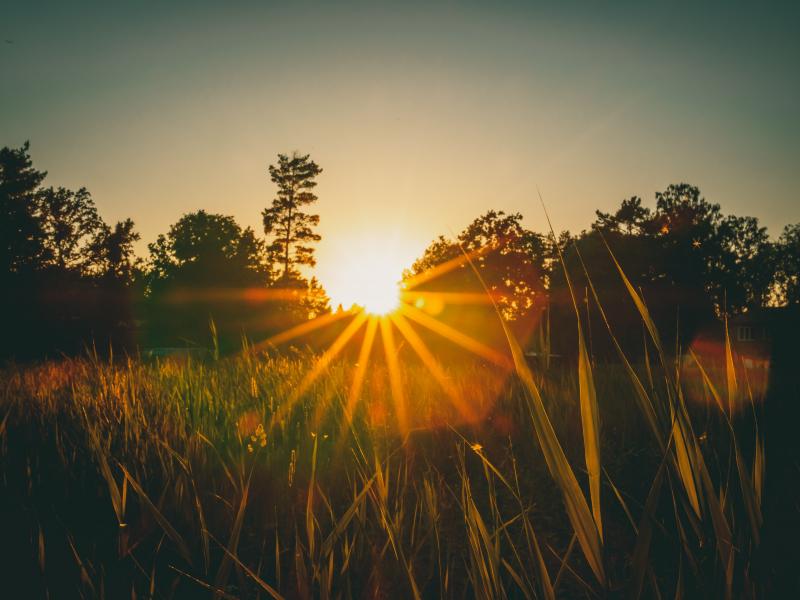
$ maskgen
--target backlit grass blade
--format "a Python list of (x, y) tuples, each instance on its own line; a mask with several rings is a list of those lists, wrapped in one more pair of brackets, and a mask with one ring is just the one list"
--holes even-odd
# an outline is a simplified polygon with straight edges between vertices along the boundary
[(730, 432), (741, 489), (742, 497), (751, 527), (753, 539), (757, 546), (760, 542), (760, 532), (762, 521), (760, 496), (761, 484), (761, 478), (763, 474), (763, 452), (757, 432), (753, 476), (749, 473), (740, 449), (731, 420), (724, 410), (719, 393), (703, 367), (695, 353), (690, 350), (691, 355), (700, 371), (706, 385), (721, 410), (721, 414), (727, 425)]
[(728, 407), (731, 418), (733, 418), (738, 390), (737, 382), (732, 349), (729, 332), (727, 316), (724, 321), (725, 329), (725, 351), (726, 373), (726, 379), (728, 399)]
[(601, 584), (605, 585), (606, 579), (603, 564), (601, 539), (592, 514), (575, 477), (574, 473), (564, 453), (548, 415), (538, 388), (516, 340), (504, 321), (503, 327), (510, 345), (513, 359), (517, 373), (521, 380), (527, 393), (532, 422), (549, 471), (558, 484), (563, 496), (568, 517), (578, 539), (579, 544), (593, 573)]
[[(639, 376), (635, 371), (612, 329), (603, 306), (596, 291), (593, 281), (588, 272), (579, 249), (575, 245), (575, 250), (583, 268), (585, 275), (597, 307), (619, 357), (623, 364), (636, 393), (636, 399), (654, 438), (658, 444), (660, 449), (664, 450), (664, 443), (657, 414), (653, 406), (653, 402), (644, 387)], [(654, 387), (645, 338), (645, 358), (648, 377), (651, 391)]]
[[(523, 384), (533, 425), (549, 472), (558, 485), (564, 499), (566, 512), (588, 564), (599, 582), (605, 587), (606, 579), (602, 556), (602, 541), (595, 521), (562, 448), (548, 415), (538, 388), (520, 347), (514, 335), (501, 315), (496, 303), (494, 307), (510, 348), (516, 373)], [(475, 265), (469, 260), (472, 269), (488, 294), (488, 288)]]
[[(583, 330), (582, 321), (574, 289), (560, 246), (556, 243), (556, 248), (568, 288), (574, 309), (578, 333), (578, 362), (579, 396), (585, 463), (589, 479), (589, 484), (592, 512), (600, 539), (602, 543), (603, 533), (600, 489), (602, 472), (600, 453), (599, 411), (592, 369), (588, 355)], [(556, 236), (543, 201), (540, 195), (544, 212), (554, 241)]]
[(139, 484), (123, 466), (120, 466), (131, 486), (136, 492), (143, 503), (152, 514), (157, 523), (159, 524), (167, 535), (175, 544), (179, 552), (188, 564), (192, 564), (191, 554), (187, 545), (183, 538), (150, 499)]
[(603, 536), (600, 493), (601, 471), (598, 406), (594, 381), (591, 367), (583, 337), (582, 331), (579, 335), (579, 361), (578, 365), (580, 402), (585, 461), (589, 478), (589, 483), (592, 511), (601, 541)]
[(678, 416), (673, 413), (672, 420), (672, 429), (671, 433), (674, 444), (675, 460), (678, 473), (681, 480), (689, 502), (695, 514), (698, 518), (702, 517), (698, 492), (695, 480), (695, 471), (693, 463), (693, 455), (689, 453), (694, 440), (686, 435), (686, 429), (683, 425), (683, 421)]

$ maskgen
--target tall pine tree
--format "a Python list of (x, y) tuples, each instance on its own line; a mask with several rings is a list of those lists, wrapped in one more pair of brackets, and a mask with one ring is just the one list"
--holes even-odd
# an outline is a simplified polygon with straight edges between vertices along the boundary
[(278, 164), (268, 166), (271, 179), (278, 187), (278, 192), (270, 207), (265, 209), (262, 213), (265, 235), (272, 240), (267, 247), (272, 264), (277, 264), (282, 271), (281, 279), (286, 283), (301, 279), (298, 267), (315, 265), (314, 250), (309, 244), (320, 241), (321, 237), (312, 230), (319, 224), (319, 215), (306, 213), (303, 209), (316, 202), (318, 198), (312, 191), (316, 184), (315, 178), (322, 172), (321, 168), (306, 155), (294, 154), (290, 157), (283, 154), (278, 154)]

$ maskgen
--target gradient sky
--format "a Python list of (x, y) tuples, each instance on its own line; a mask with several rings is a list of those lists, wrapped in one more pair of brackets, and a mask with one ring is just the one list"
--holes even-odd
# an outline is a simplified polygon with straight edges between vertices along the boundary
[(784, 224), (800, 220), (800, 4), (620, 3), (559, 3), (551, 6), (522, 3), (297, 3), (171, 2), (91, 3), (0, 0), (0, 145), (19, 145), (29, 138), (35, 165), (49, 172), (49, 185), (87, 186), (107, 222), (130, 216), (143, 236), (141, 251), (184, 213), (201, 208), (230, 215), (260, 231), (260, 212), (274, 197), (266, 168), (279, 152), (308, 152), (324, 169), (318, 189), (321, 220), (318, 274), (326, 286), (335, 287), (337, 270), (366, 254), (392, 257), (391, 271), (411, 262), (435, 235), (457, 231), (488, 208), (523, 212), (530, 228), (545, 230), (535, 188), (541, 189), (557, 229), (581, 230), (592, 222), (595, 208), (609, 210), (627, 196), (639, 195), (652, 205), (654, 192), (673, 182), (692, 182), (727, 212), (758, 216), (775, 236)]

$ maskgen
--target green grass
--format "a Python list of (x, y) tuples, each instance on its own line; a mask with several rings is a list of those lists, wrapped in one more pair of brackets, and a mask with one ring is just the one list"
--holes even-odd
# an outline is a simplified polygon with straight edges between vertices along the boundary
[[(4, 549), (16, 555), (4, 563), (6, 585), (23, 585), (32, 595), (120, 598), (259, 597), (464, 597), (499, 598), (640, 596), (758, 596), (762, 590), (752, 559), (758, 552), (764, 449), (754, 427), (754, 410), (739, 411), (734, 423), (712, 402), (687, 402), (671, 359), (646, 366), (580, 364), (591, 373), (599, 420), (599, 493), (590, 494), (581, 412), (588, 398), (582, 388), (589, 374), (570, 367), (543, 369), (517, 364), (518, 373), (498, 378), (496, 368), (473, 365), (450, 366), (447, 376), (478, 417), (471, 422), (460, 419), (436, 381), (422, 365), (403, 363), (402, 377), (411, 429), (399, 432), (385, 369), (378, 364), (368, 370), (358, 407), (351, 421), (344, 412), (353, 367), (346, 360), (334, 362), (288, 413), (281, 408), (317, 358), (302, 354), (285, 357), (245, 354), (208, 363), (71, 360), (3, 370), (0, 403)], [(725, 389), (724, 371), (717, 388), (690, 383), (709, 398)], [(744, 394), (734, 402), (750, 407)]]

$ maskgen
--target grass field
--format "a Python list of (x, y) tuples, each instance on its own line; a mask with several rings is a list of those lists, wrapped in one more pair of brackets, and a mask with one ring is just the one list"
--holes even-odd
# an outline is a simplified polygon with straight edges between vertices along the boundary
[[(678, 362), (655, 349), (648, 364), (592, 364), (583, 352), (575, 366), (549, 367), (525, 362), (512, 340), (510, 372), (479, 363), (445, 367), (438, 380), (422, 363), (402, 363), (396, 377), (378, 361), (366, 371), (356, 403), (349, 392), (357, 367), (347, 360), (334, 361), (309, 385), (300, 385), (320, 358), (303, 352), (285, 356), (251, 353), (206, 362), (76, 359), (5, 369), (0, 380), (0, 435), (6, 589), (22, 584), (30, 597), (179, 598), (357, 597), (384, 598), (458, 597), (502, 598), (603, 597), (757, 597), (766, 591), (758, 560), (765, 458), (756, 400), (723, 368), (705, 373), (695, 363), (693, 381), (682, 382)], [(442, 392), (442, 374), (459, 405)]]

